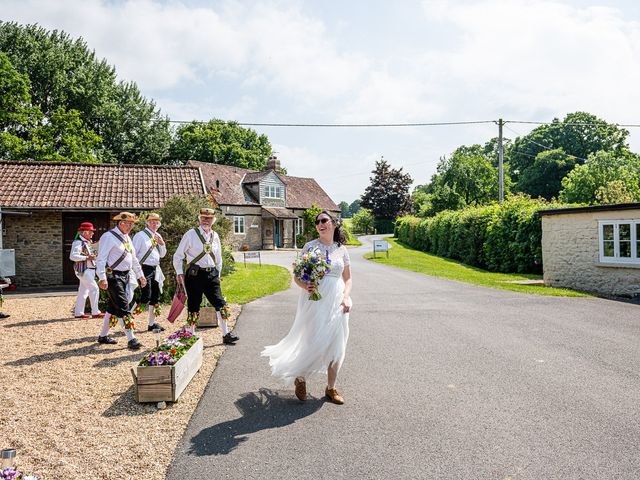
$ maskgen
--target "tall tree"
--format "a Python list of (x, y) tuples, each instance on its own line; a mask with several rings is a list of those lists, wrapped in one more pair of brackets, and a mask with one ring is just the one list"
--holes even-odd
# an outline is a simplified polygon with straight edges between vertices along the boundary
[(50, 31), (36, 25), (21, 26), (15, 23), (0, 21), (0, 51), (6, 52), (17, 71), (29, 77), (32, 102), (47, 118), (55, 112), (77, 110), (81, 121), (104, 140), (97, 152), (100, 159), (127, 163), (162, 163), (166, 161), (171, 138), (169, 123), (152, 102), (145, 99), (134, 84), (117, 81), (115, 69), (103, 59), (99, 60), (82, 39), (73, 39), (67, 34), (58, 30)]
[(16, 71), (6, 54), (0, 52), (0, 158), (7, 160), (41, 160), (87, 162), (96, 161), (96, 151), (101, 141), (100, 137), (84, 125), (77, 110), (67, 111), (61, 107), (54, 110), (45, 116), (38, 107), (32, 105), (29, 90), (29, 80), (27, 76)]
[(542, 197), (549, 200), (553, 197), (556, 197), (561, 189), (561, 184), (562, 180), (575, 166), (577, 162), (576, 158), (566, 154), (562, 148), (543, 151), (536, 155), (534, 162), (524, 168), (519, 178), (518, 187), (533, 197)]
[[(433, 175), (429, 184), (416, 187), (413, 196), (416, 202), (416, 211), (421, 216), (431, 216), (443, 210), (456, 210), (471, 205), (482, 205), (497, 201), (498, 197), (499, 181), (498, 168), (493, 164), (495, 155), (489, 141), (484, 147), (480, 145), (462, 146), (458, 148), (448, 157), (442, 157), (437, 167), (437, 173)], [(509, 192), (511, 188), (510, 176), (505, 171), (505, 192)]]
[(348, 218), (350, 217), (349, 204), (345, 201), (341, 201), (338, 205), (341, 211), (341, 217), (344, 218)]
[(351, 218), (352, 217), (361, 209), (361, 203), (360, 199), (355, 199), (349, 206), (349, 210)]
[(384, 219), (395, 220), (396, 217), (410, 210), (411, 201), (409, 190), (410, 186), (413, 181), (411, 177), (408, 173), (403, 173), (402, 168), (398, 169), (394, 169), (384, 160), (382, 159), (376, 162), (375, 170), (372, 171), (373, 175), (370, 179), (370, 185), (366, 188), (361, 200), (361, 206), (371, 210), (376, 219)]
[(194, 122), (179, 127), (176, 132), (175, 140), (171, 147), (170, 154), (172, 161), (183, 162), (191, 160), (229, 165), (256, 170), (260, 170), (266, 165), (267, 159), (272, 155), (272, 147), (266, 135), (259, 135), (253, 130), (242, 127), (235, 122), (226, 122), (222, 120), (213, 119), (206, 123)]
[(560, 200), (564, 202), (591, 204), (615, 201), (627, 201), (631, 198), (636, 202), (640, 201), (640, 157), (634, 154), (628, 153), (617, 154), (603, 151), (590, 155), (585, 164), (576, 166), (562, 181), (562, 190), (560, 194)]
[[(543, 179), (537, 178), (533, 174), (541, 171), (535, 167), (527, 173), (524, 172), (534, 164), (538, 154), (546, 150), (552, 150), (561, 149), (579, 165), (583, 163), (591, 154), (602, 150), (619, 154), (628, 150), (627, 140), (629, 132), (586, 112), (569, 113), (562, 121), (556, 118), (549, 124), (537, 127), (527, 135), (517, 138), (506, 153), (514, 180), (516, 180), (518, 190), (529, 194), (536, 195), (529, 188), (535, 188), (542, 183), (559, 186), (563, 176), (564, 166), (556, 167), (554, 177), (550, 178), (554, 167), (547, 171), (548, 177)], [(558, 192), (550, 191), (545, 197), (557, 196)]]

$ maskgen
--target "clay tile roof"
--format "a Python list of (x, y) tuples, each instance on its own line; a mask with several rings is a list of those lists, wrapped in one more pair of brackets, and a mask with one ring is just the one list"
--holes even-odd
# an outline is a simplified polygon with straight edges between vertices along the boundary
[(0, 162), (0, 175), (2, 186), (0, 190), (0, 206), (17, 208), (139, 210), (160, 208), (173, 194), (203, 194), (207, 193), (198, 168), (190, 166), (172, 166), (60, 163), (43, 162)]
[[(242, 188), (244, 184), (256, 182), (270, 172), (260, 172), (224, 165), (194, 161), (188, 161), (188, 165), (200, 168), (203, 174), (206, 186), (220, 205), (258, 205), (257, 201), (246, 188)], [(286, 185), (286, 208), (306, 209), (315, 204), (326, 210), (340, 212), (339, 208), (314, 179), (308, 178), (278, 175)]]
[(263, 217), (265, 212), (268, 214), (265, 216), (270, 216), (274, 217), (278, 219), (296, 219), (299, 217), (286, 208), (278, 207), (262, 207)]
[(269, 173), (268, 171), (258, 172), (254, 172), (246, 170), (251, 173), (246, 174), (243, 180), (243, 183), (253, 183), (258, 182), (258, 181)]

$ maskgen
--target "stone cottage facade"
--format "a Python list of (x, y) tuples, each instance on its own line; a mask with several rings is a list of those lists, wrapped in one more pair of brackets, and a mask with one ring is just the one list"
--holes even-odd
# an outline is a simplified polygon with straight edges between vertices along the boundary
[(136, 212), (160, 208), (173, 194), (207, 194), (201, 173), (197, 167), (54, 163), (38, 162), (0, 162), (0, 177), (2, 184), (0, 191), (0, 206), (2, 225), (0, 232), (3, 248), (15, 250), (16, 275), (14, 279), (18, 286), (29, 287), (52, 286), (77, 283), (72, 264), (68, 259), (71, 245), (79, 224), (85, 221), (92, 222), (97, 230), (93, 240), (98, 240), (102, 233), (113, 227), (111, 219), (116, 213), (124, 210)]
[(187, 162), (190, 166), (199, 168), (202, 172), (206, 186), (215, 199), (224, 215), (232, 221), (231, 241), (236, 250), (252, 250), (301, 247), (297, 243), (296, 238), (303, 230), (303, 212), (315, 204), (337, 216), (341, 210), (314, 179), (282, 175), (280, 168), (280, 164), (277, 158), (271, 157), (265, 170), (259, 172), (230, 166), (193, 161)]
[(557, 209), (541, 211), (542, 221), (542, 248), (545, 285), (569, 288), (609, 296), (636, 297), (640, 295), (640, 203)]

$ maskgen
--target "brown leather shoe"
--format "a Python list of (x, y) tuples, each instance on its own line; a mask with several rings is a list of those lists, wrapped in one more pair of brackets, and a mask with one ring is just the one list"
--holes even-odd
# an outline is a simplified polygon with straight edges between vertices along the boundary
[(295, 390), (295, 394), (297, 398), (301, 401), (305, 401), (307, 398), (306, 383), (303, 377), (298, 377), (294, 380)]
[(325, 394), (331, 402), (341, 405), (344, 404), (344, 398), (340, 395), (338, 393), (335, 388), (331, 389), (328, 387), (326, 387)]

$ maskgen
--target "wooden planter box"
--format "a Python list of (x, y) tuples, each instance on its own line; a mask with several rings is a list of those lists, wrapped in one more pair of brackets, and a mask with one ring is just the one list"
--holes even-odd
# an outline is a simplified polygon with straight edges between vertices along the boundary
[(200, 311), (200, 315), (198, 323), (198, 327), (218, 327), (218, 322), (216, 312), (214, 307), (202, 307)]
[(177, 401), (179, 397), (201, 366), (203, 359), (203, 341), (200, 337), (191, 347), (174, 365), (150, 366), (138, 366), (134, 377), (136, 385), (136, 401), (143, 402)]

